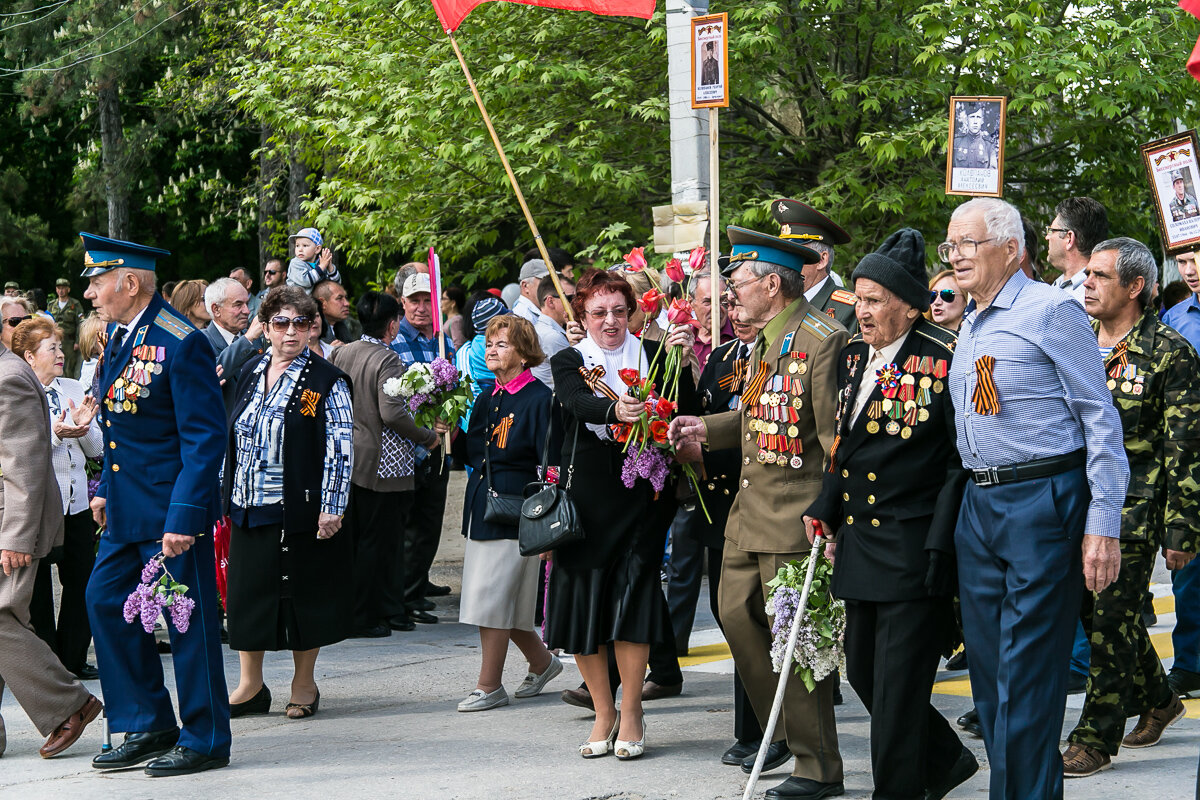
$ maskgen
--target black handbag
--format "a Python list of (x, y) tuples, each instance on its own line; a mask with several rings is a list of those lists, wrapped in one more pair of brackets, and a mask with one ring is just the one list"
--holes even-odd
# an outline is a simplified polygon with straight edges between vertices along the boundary
[(525, 489), (526, 498), (521, 507), (518, 542), (520, 554), (524, 556), (538, 555), (584, 539), (584, 532), (570, 493), (580, 423), (576, 423), (572, 446), (571, 459), (567, 466), (565, 484), (550, 483), (545, 479), (548, 474), (551, 431), (547, 430), (542, 462), (542, 480), (528, 484)]
[(492, 479), (490, 446), (495, 425), (485, 441), (484, 462), (486, 482), (484, 521), (492, 524), (510, 527), (517, 527), (521, 518), (521, 506), (525, 498), (523, 494), (502, 494), (495, 491)]

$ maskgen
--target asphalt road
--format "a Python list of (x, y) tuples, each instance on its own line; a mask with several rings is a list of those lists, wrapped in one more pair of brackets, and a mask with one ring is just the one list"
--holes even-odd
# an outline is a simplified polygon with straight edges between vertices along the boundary
[[(742, 796), (745, 776), (717, 760), (732, 738), (731, 660), (703, 600), (686, 665), (683, 696), (647, 704), (647, 756), (638, 761), (581, 760), (576, 749), (591, 729), (588, 715), (559, 701), (557, 692), (580, 683), (573, 663), (538, 697), (488, 712), (461, 714), (454, 707), (474, 686), (479, 656), (475, 629), (456, 623), (462, 545), (457, 532), (462, 473), (454, 474), (442, 547), (434, 579), (454, 586), (455, 593), (438, 601), (440, 623), (380, 640), (352, 640), (327, 649), (316, 665), (323, 701), (315, 718), (291, 721), (282, 714), (291, 674), (288, 654), (268, 655), (265, 674), (276, 699), (271, 715), (235, 719), (231, 767), (185, 778), (150, 779), (139, 771), (97, 774), (89, 765), (102, 740), (97, 722), (76, 746), (57, 759), (43, 760), (36, 754), (42, 740), (8, 692), (2, 698), (9, 746), (0, 763), (0, 797), (16, 800), (161, 797), (165, 794), (192, 798), (437, 799), (536, 800), (659, 800), (733, 800)], [(1067, 781), (1066, 798), (1193, 798), (1200, 734), (1198, 706), (1152, 749), (1121, 752), (1113, 769), (1092, 779)], [(839, 741), (845, 762), (847, 798), (868, 798), (871, 790), (868, 715), (846, 685), (846, 704), (838, 710)], [(965, 673), (942, 673), (932, 702), (952, 720), (971, 707)], [(1173, 608), (1167, 588), (1160, 584), (1155, 641), (1168, 664)], [(982, 741), (967, 739), (984, 768), (951, 798), (986, 798), (988, 774)], [(513, 647), (504, 677), (511, 693), (526, 671)], [(763, 777), (760, 791), (788, 777), (790, 765)], [(236, 683), (237, 654), (226, 652), (226, 676)], [(1068, 701), (1067, 730), (1078, 716), (1079, 697)], [(173, 686), (170, 656), (163, 657), (169, 686)]]

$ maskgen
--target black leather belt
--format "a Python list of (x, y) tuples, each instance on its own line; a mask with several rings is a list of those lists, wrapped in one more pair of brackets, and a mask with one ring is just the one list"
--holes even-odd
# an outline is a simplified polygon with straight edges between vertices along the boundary
[(1081, 449), (1068, 454), (1035, 460), (1018, 464), (996, 467), (991, 467), (971, 470), (974, 483), (979, 486), (989, 486), (1052, 476), (1086, 465), (1086, 449)]

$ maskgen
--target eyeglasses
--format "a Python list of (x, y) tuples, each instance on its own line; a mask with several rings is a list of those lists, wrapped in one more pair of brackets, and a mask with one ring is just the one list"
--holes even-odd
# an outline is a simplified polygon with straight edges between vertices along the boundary
[(568, 304), (572, 302), (575, 297), (575, 296), (575, 293), (567, 294), (564, 295), (565, 299)]
[(4, 321), (9, 327), (15, 328), (25, 321), (32, 319), (32, 316), (22, 316), (18, 317), (11, 317)]
[(1043, 230), (1044, 237), (1049, 237), (1051, 233), (1063, 233), (1063, 234), (1071, 232), (1071, 229), (1063, 228), (1058, 228), (1048, 226)]
[(282, 316), (276, 316), (271, 319), (270, 323), (273, 331), (277, 333), (284, 333), (291, 327), (302, 333), (310, 330), (313, 324), (313, 320), (305, 316), (301, 316), (294, 318), (290, 318)]
[(994, 241), (995, 237), (982, 240), (976, 240), (969, 238), (962, 239), (958, 242), (944, 242), (938, 246), (937, 251), (940, 260), (949, 263), (951, 254), (956, 251), (964, 258), (970, 258), (975, 256), (977, 251), (978, 245), (988, 242)]
[(765, 274), (736, 283), (728, 283), (725, 291), (736, 296), (741, 289), (766, 277)]
[(930, 301), (931, 303), (935, 301), (939, 298), (945, 303), (953, 303), (957, 296), (957, 292), (954, 290), (945, 289), (936, 291), (932, 290), (930, 292)]
[(617, 319), (623, 319), (627, 318), (629, 311), (627, 307), (618, 307), (610, 309), (599, 309), (586, 312), (589, 317), (596, 321), (601, 321), (607, 318), (610, 314)]

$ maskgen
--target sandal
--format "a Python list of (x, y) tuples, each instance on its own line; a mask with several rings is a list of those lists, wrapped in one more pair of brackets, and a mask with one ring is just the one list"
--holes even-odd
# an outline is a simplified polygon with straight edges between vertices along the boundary
[(579, 750), (582, 757), (586, 759), (597, 758), (607, 755), (611, 750), (619, 729), (620, 717), (619, 712), (614, 722), (612, 730), (606, 739), (598, 741), (589, 741), (580, 745)]
[(285, 714), (290, 719), (301, 719), (313, 716), (317, 713), (319, 707), (320, 693), (319, 688), (313, 702), (301, 704), (289, 702), (285, 708)]
[(642, 720), (642, 734), (640, 739), (635, 741), (629, 741), (616, 739), (614, 743), (614, 754), (618, 760), (633, 760), (641, 757), (645, 751), (645, 728), (646, 726), (644, 714)]

